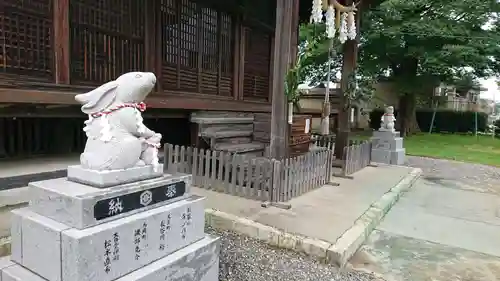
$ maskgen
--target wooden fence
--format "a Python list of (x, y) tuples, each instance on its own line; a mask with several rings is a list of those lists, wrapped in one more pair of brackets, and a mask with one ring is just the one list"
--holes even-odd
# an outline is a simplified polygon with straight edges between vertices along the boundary
[[(367, 141), (349, 140), (349, 146), (344, 148), (342, 160), (338, 160), (333, 163), (334, 166), (341, 168), (341, 171), (339, 176), (349, 176), (358, 171), (370, 165), (371, 165), (371, 158), (372, 142), (368, 140)], [(318, 147), (325, 148), (333, 151), (335, 146), (335, 136), (313, 136), (313, 143)]]
[(252, 199), (271, 202), (285, 202), (304, 193), (319, 187), (329, 182), (332, 174), (331, 163), (334, 159), (333, 152), (329, 150), (317, 150), (304, 155), (279, 161), (272, 159), (247, 155), (242, 155), (220, 151), (207, 150), (169, 144), (165, 144), (164, 170), (168, 173), (183, 173), (192, 174), (194, 186)]
[(343, 152), (344, 156), (343, 158), (344, 164), (342, 170), (344, 176), (348, 176), (370, 165), (371, 163), (371, 159), (372, 141), (361, 141), (359, 142), (355, 142), (350, 144), (349, 146), (345, 147)]

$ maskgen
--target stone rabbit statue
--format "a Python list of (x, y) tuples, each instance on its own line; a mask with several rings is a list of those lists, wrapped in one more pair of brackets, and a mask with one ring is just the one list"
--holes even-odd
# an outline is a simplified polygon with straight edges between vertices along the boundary
[(395, 130), (395, 123), (396, 119), (394, 116), (394, 110), (393, 106), (388, 106), (387, 108), (386, 106), (385, 112), (381, 118), (381, 126), (379, 130), (380, 131), (389, 131), (394, 132)]
[(153, 73), (145, 72), (129, 72), (87, 93), (76, 95), (75, 100), (82, 104), (81, 111), (89, 116), (84, 129), (88, 138), (85, 149), (80, 158), (81, 166), (86, 169), (102, 171), (107, 170), (116, 170), (148, 165), (158, 166), (158, 151), (162, 136), (144, 126), (141, 112), (146, 109), (143, 101), (153, 88), (157, 80)]

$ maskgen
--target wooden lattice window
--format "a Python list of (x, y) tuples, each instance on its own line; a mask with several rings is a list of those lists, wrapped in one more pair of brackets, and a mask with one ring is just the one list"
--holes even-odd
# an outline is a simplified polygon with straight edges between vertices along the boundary
[(133, 71), (145, 71), (145, 5), (143, 1), (131, 0), (70, 0), (71, 38), (71, 77), (74, 82), (89, 82), (93, 84), (106, 82), (113, 79), (126, 72)]
[(42, 76), (51, 79), (52, 65), (52, 44), (51, 40), (52, 36), (52, 0), (0, 0), (0, 40), (1, 44), (0, 51), (0, 61), (3, 72), (18, 74), (23, 74), (33, 76)]
[(272, 38), (269, 32), (262, 31), (258, 29), (250, 28), (245, 28), (245, 55), (243, 93), (243, 98), (259, 99), (268, 100), (270, 91), (269, 85), (270, 77), (271, 46), (272, 42)]
[(232, 95), (233, 82), (233, 22), (230, 15), (202, 5), (190, 0), (161, 0), (161, 15), (160, 19), (162, 32), (162, 81), (164, 89), (219, 95)]

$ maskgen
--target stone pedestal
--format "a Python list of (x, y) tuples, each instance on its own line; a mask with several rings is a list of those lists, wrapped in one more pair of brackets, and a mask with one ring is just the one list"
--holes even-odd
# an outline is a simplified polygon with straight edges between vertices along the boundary
[(13, 211), (12, 224), (12, 254), (10, 259), (0, 260), (0, 281), (146, 281), (169, 280), (218, 281), (219, 239), (204, 233), (204, 198), (188, 194), (192, 176), (180, 174), (178, 175), (165, 175), (152, 179), (117, 185), (108, 188), (94, 187), (63, 178), (32, 183), (30, 185), (38, 197), (27, 207)]
[(405, 161), (405, 150), (403, 146), (403, 139), (398, 131), (388, 131), (378, 130), (380, 131), (375, 131), (373, 136), (371, 139), (373, 143), (372, 150), (371, 154), (372, 162), (388, 164), (395, 165), (403, 165)]

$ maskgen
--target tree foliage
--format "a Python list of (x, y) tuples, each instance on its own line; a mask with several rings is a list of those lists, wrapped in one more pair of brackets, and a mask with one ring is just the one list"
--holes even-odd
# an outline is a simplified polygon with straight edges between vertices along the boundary
[(500, 4), (497, 0), (386, 0), (377, 7), (365, 12), (362, 19), (361, 66), (365, 71), (375, 75), (390, 76), (410, 91), (423, 82), (428, 83), (446, 82), (451, 83), (459, 79), (466, 73), (473, 78), (490, 76), (500, 73), (500, 62), (496, 58), (500, 58), (500, 39), (498, 15)]
[[(360, 50), (356, 77), (368, 78), (377, 80), (382, 77), (393, 82), (400, 95), (399, 105), (402, 118), (398, 118), (400, 129), (405, 133), (410, 133), (414, 129), (411, 124), (416, 124), (415, 111), (418, 100), (422, 99), (422, 94), (431, 95), (433, 88), (441, 83), (455, 85), (462, 90), (477, 86), (477, 78), (500, 75), (500, 0), (377, 0), (377, 5), (368, 5), (366, 9), (359, 12), (361, 16), (361, 28)], [(301, 41), (313, 42), (314, 50), (307, 63), (306, 79), (315, 83), (325, 80), (328, 63), (337, 71), (341, 65), (340, 44), (334, 44), (336, 51), (332, 60), (327, 62), (329, 44), (324, 35), (324, 25), (302, 25), (301, 30)]]
[[(330, 40), (326, 36), (324, 24), (302, 24), (300, 27), (300, 46), (303, 50), (307, 47), (309, 51), (309, 56), (303, 62), (303, 69), (301, 81), (309, 83), (311, 86), (318, 85), (327, 81), (328, 71), (329, 65), (331, 70), (330, 82), (337, 82), (336, 74), (340, 71), (342, 64), (342, 46), (337, 39)], [(370, 99), (374, 91), (374, 81), (372, 77), (360, 75), (357, 70), (349, 77), (348, 88), (345, 94), (350, 102), (355, 101), (365, 101)], [(328, 52), (331, 52), (329, 57)]]
[(447, 84), (460, 84), (461, 89), (474, 86), (477, 78), (498, 75), (500, 71), (500, 34), (499, 23), (500, 2), (493, 0), (386, 0), (362, 14), (362, 39), (360, 47), (360, 66), (366, 74), (377, 77), (384, 76), (392, 80), (396, 85), (401, 97), (399, 103), (402, 112), (401, 129), (405, 134), (411, 132), (413, 128), (411, 124), (415, 124), (416, 95), (425, 93), (429, 94), (429, 89), (443, 82)]

